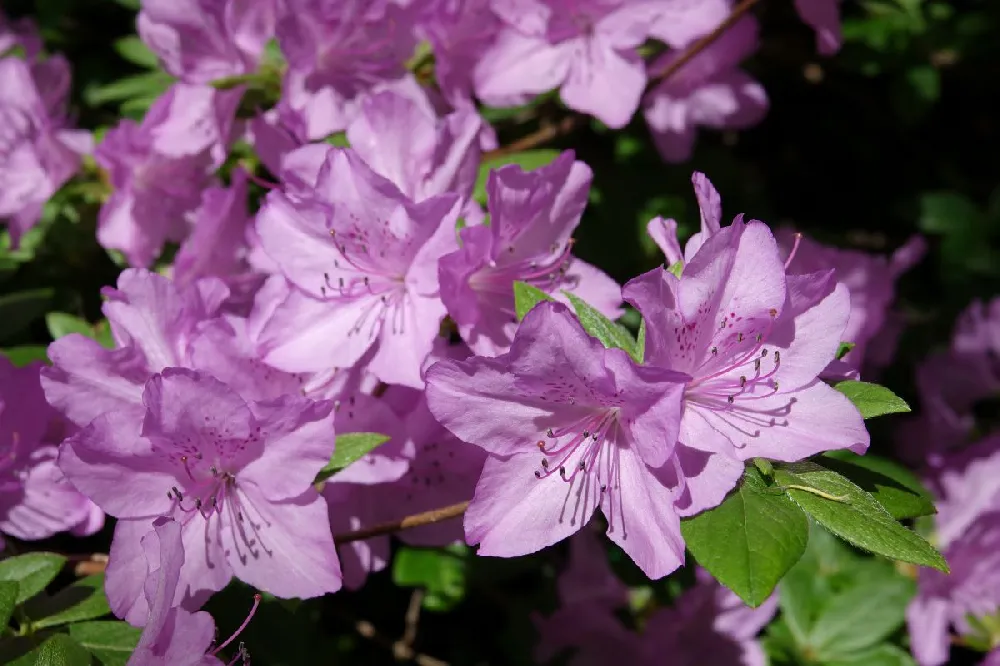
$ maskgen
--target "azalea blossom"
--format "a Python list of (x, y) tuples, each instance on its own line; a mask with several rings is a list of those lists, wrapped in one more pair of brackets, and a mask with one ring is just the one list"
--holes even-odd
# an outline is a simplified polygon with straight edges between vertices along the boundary
[(693, 255), (680, 278), (660, 268), (632, 280), (623, 290), (626, 299), (638, 308), (647, 324), (646, 363), (688, 374), (679, 442), (730, 462), (720, 469), (722, 477), (713, 489), (716, 503), (739, 480), (743, 470), (741, 462), (757, 456), (793, 462), (827, 450), (848, 448), (861, 454), (868, 446), (869, 437), (858, 409), (843, 395), (817, 378), (835, 357), (849, 316), (848, 288), (836, 282), (832, 272), (786, 276), (775, 239), (763, 222), (738, 220), (707, 239)]
[(227, 77), (250, 73), (256, 68), (267, 42), (274, 34), (277, 6), (275, 0), (144, 0), (136, 22), (139, 34), (143, 40), (158, 57), (167, 71), (189, 83), (203, 84)]
[(622, 349), (607, 349), (586, 333), (564, 305), (544, 302), (529, 312), (515, 335), (509, 352), (498, 357), (439, 362), (428, 370), (427, 401), (433, 416), (460, 439), (490, 453), (465, 518), (466, 541), (479, 546), (479, 554), (506, 557), (531, 553), (567, 537), (584, 527), (599, 506), (608, 520), (608, 533), (650, 577), (659, 578), (676, 569), (683, 561), (683, 543), (674, 504), (679, 494), (663, 469), (677, 440), (680, 397), (686, 376), (671, 370), (636, 365)]
[(486, 103), (495, 106), (509, 106), (526, 103), (532, 96), (557, 88), (564, 103), (571, 108), (593, 115), (611, 128), (624, 127), (635, 112), (647, 80), (642, 61), (635, 49), (650, 35), (650, 27), (658, 15), (662, 2), (607, 1), (593, 0), (566, 2), (562, 0), (494, 0), (490, 6), (504, 24), (494, 44), (482, 54), (474, 74), (476, 95)]
[(489, 225), (467, 226), (461, 230), (461, 247), (440, 260), (441, 297), (465, 341), (479, 354), (493, 356), (507, 350), (517, 325), (514, 306), (513, 281), (526, 282), (566, 302), (563, 290), (574, 293), (611, 318), (620, 316), (621, 294), (619, 285), (602, 271), (572, 255), (572, 234), (580, 223), (593, 173), (568, 150), (550, 164), (529, 172), (513, 164), (492, 171), (487, 182)]
[[(126, 666), (222, 666), (223, 662), (217, 656), (220, 651), (228, 646), (248, 624), (260, 600), (260, 595), (256, 595), (254, 607), (245, 621), (232, 636), (219, 645), (214, 647), (216, 628), (211, 615), (204, 611), (191, 612), (177, 606), (173, 602), (185, 560), (180, 526), (175, 520), (159, 518), (152, 523), (152, 530), (141, 538), (147, 569), (146, 581), (143, 587), (149, 610), (149, 615), (135, 650), (129, 658)], [(246, 664), (246, 654), (241, 646), (238, 655), (228, 664), (233, 665), (242, 655)]]
[(135, 625), (145, 621), (150, 608), (143, 594), (142, 539), (157, 517), (173, 517), (180, 525), (186, 559), (172, 604), (196, 610), (210, 594), (225, 587), (233, 576), (280, 597), (312, 597), (335, 591), (341, 587), (340, 570), (326, 516), (326, 505), (312, 484), (317, 473), (328, 462), (334, 449), (333, 403), (292, 396), (261, 402), (247, 401), (212, 376), (181, 368), (167, 368), (148, 381), (143, 392), (144, 414), (140, 425), (126, 413), (108, 411), (62, 444), (58, 464), (74, 485), (110, 514), (118, 518), (107, 571), (106, 590), (113, 611)]
[(289, 372), (318, 371), (355, 365), (370, 349), (374, 352), (367, 369), (384, 382), (422, 387), (421, 365), (430, 352), (445, 310), (439, 295), (437, 260), (456, 247), (455, 227), (460, 199), (452, 194), (433, 196), (415, 204), (390, 182), (372, 171), (353, 150), (309, 145), (286, 156), (285, 190), (271, 192), (256, 220), (262, 246), (294, 288), (272, 313), (260, 336), (261, 353), (266, 362)]
[[(756, 50), (758, 30), (756, 20), (748, 16), (739, 21), (675, 72), (655, 85), (645, 96), (643, 102), (644, 114), (655, 144), (662, 157), (669, 162), (680, 162), (688, 159), (692, 153), (699, 126), (721, 129), (744, 129), (759, 123), (766, 113), (769, 103), (764, 87), (738, 68), (739, 63)], [(662, 55), (650, 64), (648, 77), (655, 78), (681, 56), (683, 49), (677, 48)]]
[(0, 532), (23, 540), (44, 539), (62, 531), (70, 531), (80, 536), (92, 534), (103, 526), (104, 514), (68, 482), (56, 465), (57, 448), (67, 424), (46, 402), (39, 381), (40, 363), (33, 363), (21, 368), (14, 367), (6, 357), (0, 357)]

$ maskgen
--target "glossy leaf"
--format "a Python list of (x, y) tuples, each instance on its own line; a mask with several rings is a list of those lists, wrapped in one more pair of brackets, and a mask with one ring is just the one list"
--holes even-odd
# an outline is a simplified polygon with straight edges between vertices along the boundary
[(751, 606), (757, 606), (767, 599), (783, 576), (801, 556), (807, 545), (809, 530), (805, 514), (787, 497), (775, 488), (767, 486), (759, 471), (754, 467), (748, 467), (740, 484), (719, 506), (682, 521), (681, 527), (688, 549), (697, 561), (718, 580)]
[(862, 549), (893, 559), (931, 567), (947, 572), (949, 568), (943, 557), (927, 542), (914, 532), (900, 525), (872, 496), (843, 476), (812, 463), (798, 463), (775, 469), (775, 480), (786, 489), (788, 496), (819, 523), (841, 538)]

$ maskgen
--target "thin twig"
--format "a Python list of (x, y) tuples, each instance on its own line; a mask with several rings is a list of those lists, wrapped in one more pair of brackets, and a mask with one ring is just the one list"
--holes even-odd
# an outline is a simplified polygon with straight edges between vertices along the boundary
[(469, 506), (469, 502), (465, 501), (457, 504), (405, 517), (401, 520), (379, 524), (374, 526), (342, 534), (335, 537), (335, 542), (339, 545), (365, 539), (376, 536), (398, 532), (403, 530), (439, 522), (456, 517), (461, 516)]
[(733, 10), (713, 31), (693, 42), (661, 72), (651, 77), (648, 84), (647, 89), (672, 76), (700, 53), (717, 40), (731, 27), (737, 22), (752, 8), (761, 0), (742, 0)]
[(424, 589), (418, 587), (413, 590), (404, 620), (404, 632), (402, 637), (399, 642), (407, 648), (412, 648), (416, 639), (421, 609), (425, 593)]
[[(672, 76), (695, 57), (718, 39), (761, 0), (743, 0), (712, 32), (691, 43), (661, 72), (649, 78), (648, 89)], [(578, 114), (571, 114), (556, 122), (545, 122), (535, 131), (509, 144), (483, 154), (484, 161), (535, 148), (554, 139), (572, 132), (584, 124), (585, 116)]]
[(401, 641), (393, 642), (386, 637), (380, 634), (373, 624), (364, 620), (354, 621), (354, 627), (358, 634), (391, 650), (398, 661), (411, 661), (421, 666), (449, 666), (447, 662), (419, 653), (408, 647), (403, 646)]

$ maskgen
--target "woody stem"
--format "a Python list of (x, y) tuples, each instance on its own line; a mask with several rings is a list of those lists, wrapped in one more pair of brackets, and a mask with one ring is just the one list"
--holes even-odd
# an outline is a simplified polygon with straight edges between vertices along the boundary
[(404, 517), (400, 520), (378, 524), (371, 527), (345, 533), (335, 536), (335, 542), (340, 545), (366, 539), (371, 537), (389, 534), (408, 529), (439, 522), (460, 516), (465, 512), (469, 505), (469, 500), (452, 505)]

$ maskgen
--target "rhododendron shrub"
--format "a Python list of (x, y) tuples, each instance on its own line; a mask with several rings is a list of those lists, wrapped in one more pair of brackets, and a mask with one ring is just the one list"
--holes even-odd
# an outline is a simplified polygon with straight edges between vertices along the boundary
[[(82, 0), (30, 8), (14, 0), (0, 17), (0, 367), (0, 663), (69, 665), (352, 664), (663, 664), (722, 666), (996, 663), (1000, 656), (1000, 420), (1000, 273), (991, 244), (999, 221), (995, 194), (983, 205), (946, 188), (968, 177), (978, 198), (998, 175), (960, 161), (938, 126), (997, 135), (990, 115), (974, 116), (965, 78), (940, 73), (986, 53), (970, 80), (989, 76), (1000, 19), (992, 9), (958, 9), (944, 3), (718, 0)], [(931, 115), (937, 95), (957, 88), (956, 103)]]

